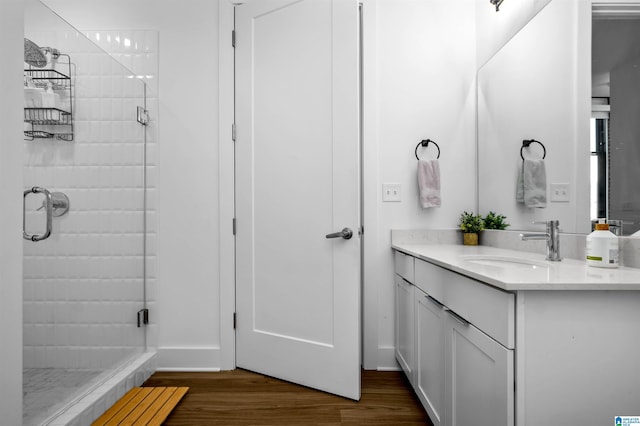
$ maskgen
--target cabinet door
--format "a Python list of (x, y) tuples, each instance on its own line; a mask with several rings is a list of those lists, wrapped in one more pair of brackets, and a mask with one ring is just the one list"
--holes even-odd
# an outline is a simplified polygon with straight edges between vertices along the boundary
[(445, 323), (447, 352), (446, 367), (447, 378), (445, 382), (446, 396), (446, 424), (453, 426), (514, 426), (514, 384), (513, 351), (506, 348), (473, 326), (449, 311)]
[(445, 425), (443, 420), (445, 396), (445, 323), (446, 315), (443, 305), (433, 298), (416, 288), (415, 292), (416, 338), (416, 378), (415, 389), (418, 396), (426, 410), (434, 426)]
[(414, 383), (414, 304), (414, 286), (401, 278), (395, 274), (395, 336), (396, 358), (401, 367), (412, 384)]

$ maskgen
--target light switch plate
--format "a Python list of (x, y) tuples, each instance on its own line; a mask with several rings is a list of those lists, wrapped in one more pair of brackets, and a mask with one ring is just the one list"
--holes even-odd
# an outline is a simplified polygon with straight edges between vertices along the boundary
[(552, 183), (550, 185), (550, 189), (551, 195), (550, 193), (551, 202), (570, 202), (570, 192), (568, 183)]
[(382, 198), (383, 202), (401, 202), (401, 185), (396, 183), (386, 183), (382, 185), (383, 194)]

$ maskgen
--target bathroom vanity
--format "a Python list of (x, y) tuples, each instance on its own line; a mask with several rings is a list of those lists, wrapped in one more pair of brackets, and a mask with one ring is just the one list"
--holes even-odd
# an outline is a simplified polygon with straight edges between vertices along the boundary
[(395, 266), (396, 320), (396, 358), (435, 425), (480, 426), (603, 425), (614, 424), (614, 416), (640, 416), (640, 270), (631, 268), (603, 269), (588, 267), (584, 261), (565, 259), (560, 262), (547, 262), (544, 255), (484, 246), (393, 241)]

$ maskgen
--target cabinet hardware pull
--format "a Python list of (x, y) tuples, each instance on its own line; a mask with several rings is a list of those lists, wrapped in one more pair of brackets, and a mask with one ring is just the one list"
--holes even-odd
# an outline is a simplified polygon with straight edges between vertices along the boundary
[(444, 304), (443, 304), (436, 299), (429, 295), (426, 295), (426, 298), (431, 302), (441, 308), (445, 307), (444, 306)]
[(449, 309), (447, 309), (448, 313), (457, 321), (464, 326), (469, 326), (470, 324), (471, 323), (453, 311)]

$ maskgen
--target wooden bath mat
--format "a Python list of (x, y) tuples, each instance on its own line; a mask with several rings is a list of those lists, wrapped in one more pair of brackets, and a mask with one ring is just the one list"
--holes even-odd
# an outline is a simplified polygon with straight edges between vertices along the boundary
[(189, 389), (188, 387), (136, 387), (128, 392), (91, 425), (96, 426), (129, 425), (149, 426), (156, 425), (160, 426), (174, 408)]

